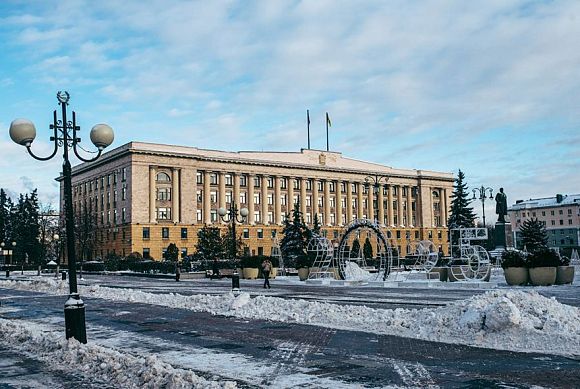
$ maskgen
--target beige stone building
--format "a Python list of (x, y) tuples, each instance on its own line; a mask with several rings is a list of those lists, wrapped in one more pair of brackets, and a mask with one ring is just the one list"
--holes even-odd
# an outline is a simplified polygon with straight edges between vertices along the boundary
[[(228, 208), (233, 200), (239, 208), (247, 207), (250, 211), (247, 221), (237, 226), (249, 253), (269, 255), (281, 231), (285, 216), (297, 202), (308, 225), (313, 223), (314, 215), (318, 215), (324, 233), (331, 240), (338, 241), (345, 226), (354, 219), (377, 217), (392, 245), (405, 254), (411, 241), (429, 239), (448, 253), (446, 226), (453, 181), (453, 174), (421, 170), (399, 169), (344, 157), (341, 153), (306, 149), (296, 152), (230, 152), (169, 145), (131, 142), (106, 153), (96, 162), (77, 165), (73, 169), (73, 202), (75, 209), (90, 207), (96, 216), (97, 242), (95, 257), (104, 257), (109, 253), (125, 255), (135, 251), (159, 260), (170, 243), (175, 243), (184, 255), (194, 253), (198, 230), (205, 225), (226, 226), (217, 213), (218, 207)], [(378, 193), (364, 183), (369, 175), (381, 178)]]

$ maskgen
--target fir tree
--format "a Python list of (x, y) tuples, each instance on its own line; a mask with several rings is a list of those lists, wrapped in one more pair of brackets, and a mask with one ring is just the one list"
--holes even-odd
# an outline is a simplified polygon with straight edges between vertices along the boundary
[(292, 221), (287, 215), (284, 222), (283, 237), (280, 243), (280, 247), (282, 254), (292, 262), (297, 258), (306, 254), (308, 239), (311, 234), (310, 230), (308, 229), (303, 220), (302, 213), (299, 209), (298, 204), (296, 204), (292, 212)]
[(448, 220), (448, 226), (451, 228), (466, 228), (473, 227), (474, 223), (475, 215), (473, 212), (473, 208), (469, 206), (472, 200), (469, 198), (468, 187), (464, 181), (465, 175), (460, 169), (457, 177), (455, 180), (454, 189), (451, 198), (451, 214)]
[(373, 258), (373, 248), (369, 238), (367, 237), (363, 246), (363, 255), (365, 259), (369, 259)]
[(532, 218), (524, 221), (520, 229), (521, 234), (522, 242), (528, 252), (532, 253), (547, 248), (548, 236), (544, 224), (536, 218)]
[(320, 225), (320, 221), (317, 213), (314, 216), (313, 223), (313, 227), (311, 231), (312, 234), (320, 235), (321, 226)]
[(179, 257), (179, 250), (176, 245), (175, 243), (170, 243), (167, 248), (165, 254), (165, 260), (172, 261), (177, 261)]
[(204, 226), (197, 232), (198, 240), (196, 247), (197, 254), (201, 259), (216, 261), (224, 256), (224, 247), (219, 228), (215, 227)]
[[(222, 237), (224, 248), (224, 253), (226, 257), (231, 258), (232, 254), (232, 251), (234, 243), (232, 237), (232, 228), (231, 224), (229, 224), (226, 232)], [(236, 238), (236, 257), (242, 256), (244, 252), (245, 245), (242, 239), (242, 234), (240, 233)]]
[(11, 211), (14, 205), (4, 190), (0, 188), (0, 242), (5, 242), (6, 244), (13, 239), (12, 226), (10, 219), (11, 215)]
[(350, 253), (350, 258), (359, 258), (361, 253), (360, 254), (361, 249), (359, 239), (358, 241), (358, 238), (354, 240), (352, 246)]

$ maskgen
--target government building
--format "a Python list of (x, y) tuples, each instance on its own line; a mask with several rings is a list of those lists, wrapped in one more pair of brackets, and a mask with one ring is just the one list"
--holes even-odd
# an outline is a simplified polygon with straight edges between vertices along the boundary
[[(191, 147), (131, 142), (103, 154), (96, 162), (79, 164), (72, 169), (73, 205), (75, 210), (90, 209), (96, 220), (97, 241), (93, 256), (104, 258), (109, 252), (123, 256), (139, 251), (145, 258), (162, 259), (168, 244), (175, 243), (183, 256), (194, 253), (199, 229), (204, 226), (219, 226), (225, 230), (227, 226), (216, 213), (219, 207), (228, 208), (233, 201), (240, 208), (249, 208), (247, 220), (237, 227), (248, 254), (269, 255), (280, 240), (284, 219), (298, 203), (307, 224), (312, 225), (316, 214), (320, 222), (322, 233), (330, 240), (338, 242), (345, 226), (354, 219), (377, 218), (390, 242), (404, 256), (413, 241), (428, 239), (448, 253), (446, 224), (453, 182), (453, 174), (421, 170), (399, 169), (345, 157), (339, 152), (303, 149), (298, 152), (261, 152), (245, 151), (235, 152), (208, 150)], [(378, 177), (378, 191), (373, 186)]]

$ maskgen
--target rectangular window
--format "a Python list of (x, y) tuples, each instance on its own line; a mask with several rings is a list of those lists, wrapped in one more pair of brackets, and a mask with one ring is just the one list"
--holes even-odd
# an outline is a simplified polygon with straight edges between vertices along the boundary
[(324, 189), (324, 183), (322, 181), (318, 181), (317, 183), (318, 191), (323, 191)]
[(143, 250), (142, 255), (144, 259), (149, 259), (150, 257), (150, 248), (143, 248)]
[(342, 208), (346, 208), (347, 204), (346, 202), (346, 198), (342, 198), (341, 200), (341, 204)]
[(331, 213), (330, 216), (330, 223), (331, 225), (335, 225), (336, 223), (336, 218), (334, 213)]
[(127, 190), (124, 186), (122, 189), (122, 200), (126, 200), (127, 196)]
[(324, 199), (323, 197), (319, 197), (318, 200), (318, 205), (319, 207), (323, 207), (324, 205)]
[(299, 190), (300, 188), (300, 180), (296, 179), (294, 179), (293, 185), (295, 190)]
[(271, 189), (272, 188), (274, 187), (274, 178), (272, 177), (268, 177), (267, 180), (267, 187)]
[(113, 175), (113, 184), (117, 184), (117, 172), (114, 172)]
[(228, 191), (227, 193), (226, 191), (225, 198), (225, 202), (227, 203), (231, 203), (232, 201), (232, 192)]
[(122, 181), (126, 181), (127, 176), (126, 172), (126, 168), (124, 166), (122, 169)]
[(335, 206), (335, 197), (330, 197), (329, 200), (329, 206), (332, 208), (336, 207)]
[(122, 223), (126, 222), (126, 208), (123, 207), (122, 210)]
[(157, 219), (160, 220), (170, 220), (171, 218), (171, 208), (167, 207), (161, 207), (157, 208)]
[(299, 195), (294, 195), (293, 198), (294, 196), (293, 200), (293, 204), (297, 204), (299, 203), (298, 199), (299, 201)]
[(210, 184), (215, 185), (219, 184), (218, 183), (218, 174), (216, 173), (211, 173), (210, 176)]
[(240, 203), (243, 204), (247, 204), (247, 196), (246, 192), (241, 192), (240, 195)]
[(559, 215), (563, 215), (563, 211), (561, 208), (559, 211)]
[(545, 213), (545, 211), (542, 211), (542, 216), (546, 216)]
[(187, 239), (188, 237), (188, 229), (186, 228), (181, 228), (181, 239)]
[(308, 179), (305, 181), (306, 189), (307, 190), (312, 190), (312, 180)]
[(329, 191), (330, 193), (334, 193), (335, 191), (335, 182), (331, 181), (328, 183), (329, 187)]
[(568, 211), (567, 209), (568, 215), (572, 215), (572, 209), (568, 209)]
[(114, 209), (113, 218), (113, 220), (114, 224), (118, 224), (118, 214), (117, 209)]
[(551, 212), (551, 216), (554, 216), (555, 214), (553, 209)]
[(342, 182), (340, 183), (341, 187), (341, 192), (344, 192), (342, 193), (346, 192), (347, 188), (347, 184), (346, 182)]
[(210, 213), (210, 218), (212, 223), (214, 223), (218, 221), (218, 217), (217, 210), (211, 210)]
[(240, 186), (242, 187), (246, 187), (247, 185), (247, 176), (245, 175), (241, 175), (240, 178)]
[(283, 194), (280, 197), (280, 201), (281, 205), (287, 205), (287, 195)]
[(564, 223), (563, 219), (560, 219), (559, 222), (560, 225), (564, 225)]
[(199, 210), (196, 210), (196, 218), (197, 222), (202, 222), (203, 220), (203, 214), (201, 209), (197, 209)]
[(276, 238), (277, 234), (277, 230), (276, 229), (272, 229), (271, 232), (271, 238)]
[(197, 172), (196, 177), (196, 183), (199, 184), (203, 184), (203, 173), (201, 172)]
[(157, 200), (163, 201), (167, 201), (171, 200), (171, 188), (157, 188)]
[(108, 174), (107, 177), (107, 181), (106, 179), (107, 183), (107, 186), (110, 186), (111, 182), (111, 174)]
[(254, 214), (254, 222), (256, 223), (260, 223), (260, 213), (259, 211), (255, 211)]
[(568, 219), (568, 224), (571, 225), (573, 224), (572, 219)]
[(306, 196), (306, 206), (309, 207), (312, 205), (311, 198), (310, 196)]
[(243, 238), (245, 239), (249, 239), (249, 229), (245, 228), (244, 230), (243, 228)]
[(259, 239), (263, 239), (263, 229), (257, 229), (257, 238)]
[(274, 217), (273, 212), (268, 212), (268, 221), (270, 224), (274, 223)]
[(396, 237), (397, 239), (401, 239), (401, 231), (397, 230), (396, 233)]
[(282, 178), (281, 177), (280, 182), (281, 189), (287, 189), (287, 180), (286, 178)]
[(554, 226), (555, 224), (555, 220), (551, 220), (551, 225)]
[(254, 180), (254, 187), (259, 188), (261, 184), (261, 177), (257, 176), (255, 176), (253, 182)]
[(357, 192), (357, 184), (353, 183), (351, 185), (351, 190), (353, 194), (356, 194)]
[(306, 213), (306, 223), (311, 224), (312, 222), (312, 217), (310, 213)]
[(267, 201), (268, 205), (273, 205), (274, 201), (274, 194), (270, 193), (267, 196)]
[(260, 204), (260, 193), (254, 193), (254, 204)]
[(142, 238), (145, 239), (150, 239), (150, 228), (148, 227), (143, 227), (142, 234)]
[(216, 203), (217, 201), (217, 191), (210, 191), (210, 199), (211, 203)]
[(169, 228), (167, 227), (162, 227), (162, 239), (169, 239)]
[(264, 255), (264, 251), (263, 247), (259, 246), (258, 249), (258, 254), (259, 256)]
[(233, 179), (231, 174), (227, 174), (224, 176), (225, 180), (225, 185), (228, 186), (232, 186), (233, 184)]

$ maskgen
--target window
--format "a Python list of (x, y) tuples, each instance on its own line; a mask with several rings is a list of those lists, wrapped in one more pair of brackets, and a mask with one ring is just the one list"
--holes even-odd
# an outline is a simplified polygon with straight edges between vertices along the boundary
[(142, 234), (142, 238), (145, 239), (150, 239), (150, 228), (148, 227), (143, 227)]
[(243, 238), (245, 239), (249, 239), (249, 229), (245, 228), (244, 230), (243, 228)]
[(210, 176), (210, 184), (215, 185), (219, 184), (218, 183), (218, 174), (216, 173), (211, 173)]
[(306, 213), (306, 223), (311, 224), (312, 222), (312, 217), (310, 213)]
[(232, 203), (232, 192), (228, 191), (227, 193), (226, 191), (225, 198), (225, 202), (228, 203)]
[(336, 192), (335, 191), (335, 182), (332, 181), (328, 183), (329, 187), (329, 191), (332, 193)]
[(196, 218), (197, 222), (202, 222), (203, 220), (203, 215), (202, 210), (198, 209), (197, 211), (196, 209)]
[(322, 181), (318, 181), (317, 183), (318, 191), (323, 191), (324, 189), (324, 183)]
[(117, 209), (114, 209), (113, 218), (113, 220), (114, 224), (118, 224), (118, 214)]
[(164, 172), (161, 172), (157, 174), (157, 176), (156, 180), (159, 182), (170, 182), (171, 180), (168, 174)]
[(210, 191), (210, 199), (211, 203), (216, 203), (217, 201), (217, 191)]
[(572, 219), (568, 219), (568, 224), (571, 225), (573, 224)]
[(255, 176), (253, 182), (254, 180), (254, 187), (259, 188), (261, 184), (261, 177), (257, 176)]
[(299, 190), (300, 188), (300, 181), (296, 179), (294, 179), (293, 185), (295, 190)]
[(126, 200), (127, 194), (127, 190), (124, 186), (122, 189), (122, 200)]
[(254, 214), (254, 221), (255, 223), (259, 223), (260, 221), (260, 213), (259, 211), (255, 211)]
[(559, 222), (560, 225), (564, 225), (564, 223), (563, 219), (560, 219)]
[(305, 203), (306, 201), (306, 206), (310, 207), (312, 205), (311, 202), (311, 198), (310, 196), (306, 196)]
[(257, 229), (257, 238), (259, 239), (263, 239), (263, 229)]
[(272, 231), (271, 229), (271, 238), (276, 238), (277, 234), (277, 230), (273, 229)]
[(287, 179), (285, 178), (281, 178), (280, 181), (281, 189), (287, 189)]
[(225, 180), (225, 185), (229, 186), (233, 185), (233, 179), (231, 174), (227, 174), (224, 176)]
[(319, 197), (318, 199), (318, 203), (319, 207), (323, 207), (324, 205), (324, 199), (323, 197)]
[(542, 211), (542, 216), (546, 216), (545, 211)]
[(555, 220), (551, 220), (551, 225), (554, 226), (555, 224)]
[(307, 190), (312, 190), (312, 180), (308, 179), (305, 181), (306, 189)]
[(268, 177), (267, 180), (267, 187), (271, 189), (272, 188), (274, 187), (274, 178), (272, 177)]
[(340, 184), (341, 186), (341, 190), (342, 192), (346, 192), (347, 188), (347, 183), (345, 182), (341, 182)]
[(270, 224), (274, 223), (274, 216), (273, 212), (268, 212), (268, 221)]
[(330, 197), (329, 200), (329, 206), (332, 208), (336, 207), (335, 206), (335, 197)]
[(199, 172), (197, 172), (196, 177), (196, 183), (199, 184), (203, 184), (203, 173)]
[(260, 193), (254, 193), (254, 204), (260, 204)]
[(188, 252), (187, 248), (182, 248), (181, 251), (181, 258), (183, 258), (187, 257)]
[(181, 228), (181, 239), (187, 239), (188, 237), (188, 229), (186, 228)]
[(568, 215), (572, 215), (572, 209), (568, 209), (568, 211), (567, 209)]
[(263, 247), (259, 246), (258, 249), (258, 255), (260, 256), (264, 254), (264, 250)]
[(330, 215), (330, 224), (334, 225), (336, 224), (336, 220), (335, 215), (336, 214), (332, 213)]
[(143, 248), (143, 250), (142, 255), (144, 259), (149, 259), (150, 257), (150, 248)]
[(126, 168), (124, 166), (122, 169), (122, 181), (126, 181), (126, 176), (127, 176), (126, 172)]
[(126, 208), (122, 208), (122, 223), (126, 222)]
[(171, 200), (171, 188), (157, 188), (157, 200), (163, 201), (167, 201)]
[(563, 215), (563, 211), (561, 208), (559, 211), (559, 215)]
[(357, 185), (356, 183), (352, 183), (351, 186), (351, 190), (353, 194), (356, 194), (357, 192)]
[(280, 196), (280, 201), (281, 205), (287, 205), (287, 195), (284, 194)]
[(247, 186), (247, 176), (245, 175), (241, 175), (240, 178), (240, 186), (245, 187)]
[(201, 190), (197, 190), (196, 197), (197, 195), (197, 202), (202, 202), (203, 200), (202, 192), (203, 193)]
[(267, 202), (269, 205), (273, 205), (274, 201), (274, 194), (270, 193), (267, 196)]
[(111, 182), (111, 174), (108, 174), (107, 177), (107, 181), (106, 179), (107, 183), (107, 186), (110, 186)]
[(167, 207), (161, 207), (157, 208), (157, 219), (160, 220), (170, 220), (171, 218), (171, 208)]
[(536, 212), (532, 212), (532, 217), (536, 217)]
[(438, 231), (438, 238), (439, 240), (442, 239), (442, 232), (440, 231)]
[(551, 212), (551, 216), (554, 216), (555, 214), (553, 209)]
[(346, 208), (347, 204), (346, 203), (346, 198), (342, 198), (341, 200), (341, 204), (342, 208)]
[(401, 239), (401, 231), (397, 230), (396, 233), (396, 237), (397, 239)]
[(211, 210), (210, 213), (210, 221), (213, 223), (217, 222), (218, 218), (217, 210)]
[(338, 236), (339, 234), (337, 230), (334, 230), (333, 233), (333, 239), (338, 239)]
[(241, 192), (243, 193), (240, 193), (240, 203), (245, 204), (247, 204), (247, 196), (245, 192)]
[(167, 227), (162, 227), (162, 239), (169, 239), (169, 228)]

